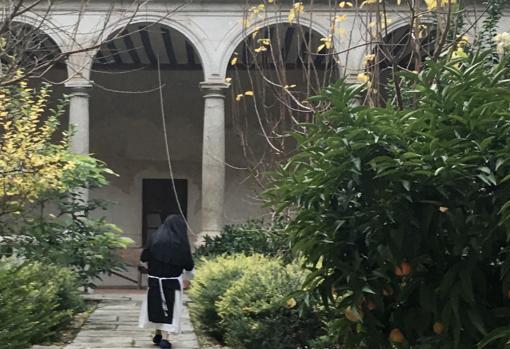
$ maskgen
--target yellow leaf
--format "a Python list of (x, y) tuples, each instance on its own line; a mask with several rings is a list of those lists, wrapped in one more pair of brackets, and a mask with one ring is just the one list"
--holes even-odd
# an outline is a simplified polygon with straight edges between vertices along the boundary
[(287, 307), (291, 309), (295, 307), (297, 304), (296, 300), (293, 298), (291, 298), (287, 300)]
[(369, 75), (366, 73), (361, 73), (357, 75), (357, 80), (363, 83), (367, 83), (370, 79)]
[(453, 59), (462, 58), (466, 58), (468, 57), (466, 53), (462, 47), (458, 47), (454, 52), (453, 50), (452, 57)]
[(364, 58), (364, 64), (366, 64), (373, 61), (375, 58), (375, 54), (367, 54)]
[(304, 12), (304, 6), (302, 2), (295, 2), (293, 6), (289, 12), (288, 19), (288, 20), (291, 24), (300, 13)]
[(258, 42), (259, 44), (268, 46), (272, 43), (271, 42), (269, 38), (261, 38), (263, 39), (259, 39)]
[(238, 57), (236, 56), (234, 56), (231, 60), (230, 64), (233, 66), (237, 64), (236, 63), (238, 62)]
[(304, 11), (304, 6), (302, 2), (296, 2), (293, 6), (293, 7), (296, 11), (296, 12), (300, 13)]
[(295, 12), (292, 9), (289, 13), (288, 18), (288, 22), (291, 23), (293, 22), (296, 16)]
[(323, 49), (325, 48), (325, 44), (322, 44), (318, 46), (317, 51), (318, 52), (319, 52)]
[(242, 97), (243, 99), (243, 94), (238, 94), (235, 99), (236, 99), (237, 102), (241, 101)]
[(247, 91), (243, 94), (246, 96), (254, 96), (254, 92), (252, 91)]
[(427, 30), (427, 26), (425, 25), (419, 25), (418, 39), (419, 37), (420, 39), (426, 37), (428, 33)]
[(378, 0), (366, 0), (362, 2), (360, 6), (360, 8), (361, 8), (368, 4), (373, 4), (377, 3)]
[(424, 0), (426, 4), (428, 10), (430, 11), (434, 10), (437, 6), (437, 1), (435, 0)]

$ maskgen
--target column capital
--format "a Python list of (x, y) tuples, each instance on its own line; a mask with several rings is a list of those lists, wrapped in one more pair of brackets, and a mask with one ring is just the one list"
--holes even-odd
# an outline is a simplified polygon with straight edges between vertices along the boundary
[(230, 84), (226, 82), (222, 81), (205, 81), (200, 83), (200, 88), (204, 96), (204, 98), (225, 98), (225, 93), (224, 91), (230, 87)]
[(69, 90), (71, 96), (72, 95), (87, 95), (88, 97), (88, 91), (92, 88), (92, 84), (89, 80), (83, 79), (71, 79), (65, 83), (65, 87)]

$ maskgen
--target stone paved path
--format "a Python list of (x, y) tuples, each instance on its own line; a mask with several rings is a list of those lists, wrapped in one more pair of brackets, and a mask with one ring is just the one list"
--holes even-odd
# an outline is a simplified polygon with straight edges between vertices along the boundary
[[(151, 330), (143, 329), (138, 328), (138, 321), (139, 311), (144, 294), (137, 292), (129, 292), (109, 293), (98, 293), (88, 296), (88, 298), (100, 301), (98, 307), (89, 318), (73, 342), (64, 347), (64, 349), (116, 349), (135, 348), (154, 349), (159, 347), (153, 345), (152, 340), (153, 334)], [(174, 349), (200, 349), (190, 321), (187, 307), (183, 315), (182, 334), (173, 337), (172, 343)]]

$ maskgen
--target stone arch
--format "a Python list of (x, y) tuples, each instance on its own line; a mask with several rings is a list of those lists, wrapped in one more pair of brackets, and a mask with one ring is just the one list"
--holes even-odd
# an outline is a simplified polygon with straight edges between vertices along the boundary
[[(387, 32), (390, 33), (396, 30), (404, 28), (409, 26), (410, 21), (410, 17), (403, 17), (392, 23), (387, 26)], [(420, 16), (420, 21), (427, 24), (432, 24), (434, 21), (434, 17), (429, 14), (430, 15), (425, 15), (421, 17)]]
[[(383, 37), (383, 41), (385, 45), (390, 45), (401, 46), (401, 47), (397, 47), (397, 51), (399, 48), (403, 54), (407, 48), (408, 49), (407, 42), (404, 47), (400, 42), (401, 41), (396, 42), (396, 40), (401, 40), (407, 37), (410, 33), (410, 29), (409, 20), (403, 19), (399, 21), (389, 26), (388, 25), (387, 35)], [(424, 42), (423, 51), (426, 55), (426, 50), (427, 40), (429, 45), (433, 43), (435, 39), (434, 35), (435, 31), (433, 30), (426, 29), (426, 34), (423, 38)], [(428, 26), (434, 23), (432, 17), (425, 17), (421, 19), (421, 24)]]
[(59, 29), (57, 25), (48, 20), (47, 19), (43, 21), (39, 18), (34, 15), (26, 14), (16, 17), (13, 21), (13, 23), (18, 23), (26, 25), (39, 30), (45, 35), (49, 37), (57, 47), (60, 52), (64, 52), (68, 44), (63, 34), (65, 34)]
[[(209, 54), (204, 45), (202, 38), (206, 37), (206, 34), (202, 32), (195, 26), (191, 28), (178, 21), (168, 18), (162, 18), (161, 15), (138, 15), (120, 21), (111, 26), (106, 30), (102, 34), (98, 39), (98, 43), (97, 48), (91, 52), (91, 57), (95, 57), (100, 50), (102, 45), (110, 39), (114, 35), (128, 26), (139, 24), (159, 24), (177, 32), (185, 37), (186, 40), (191, 44), (199, 59), (202, 67), (204, 77), (211, 75), (212, 68), (208, 62), (211, 62)], [(90, 59), (88, 70), (90, 71), (94, 63), (94, 59)]]
[[(237, 27), (228, 34), (225, 40), (225, 44), (221, 52), (222, 52), (219, 69), (223, 79), (225, 78), (229, 62), (237, 47), (242, 44), (244, 40), (258, 30), (280, 24), (291, 24), (285, 16), (273, 16), (253, 23), (247, 28), (239, 28)], [(314, 32), (324, 37), (328, 36), (330, 32), (328, 28), (314, 21), (310, 21), (309, 19), (301, 19), (297, 24), (305, 28), (311, 29)], [(333, 37), (333, 43), (335, 47), (339, 47), (339, 41), (337, 37)]]
[[(17, 54), (17, 64), (29, 71), (40, 68), (44, 70), (52, 69), (56, 65), (68, 67), (60, 55), (65, 53), (65, 41), (60, 30), (52, 25), (49, 21), (43, 21), (26, 14), (14, 18), (8, 25), (8, 29), (4, 34), (7, 40), (23, 40), (18, 44), (11, 46), (7, 45), (7, 50), (14, 50), (9, 54)], [(67, 74), (61, 79), (66, 80), (69, 75)], [(52, 62), (47, 66), (43, 66), (47, 62)], [(57, 57), (59, 60), (53, 62)]]
[(390, 83), (394, 78), (394, 72), (402, 70), (416, 70), (423, 63), (426, 58), (431, 56), (435, 48), (436, 36), (435, 28), (429, 26), (433, 23), (433, 19), (429, 17), (425, 17), (421, 19), (420, 23), (427, 26), (417, 40), (419, 49), (417, 54), (411, 42), (411, 29), (409, 19), (404, 18), (388, 27), (387, 33), (382, 38), (381, 42), (376, 44), (367, 52), (373, 55), (371, 61), (365, 61), (362, 65), (362, 71), (368, 71), (372, 76), (372, 82), (374, 89), (378, 91), (376, 103), (384, 104), (389, 95), (390, 87)]
[[(187, 28), (172, 20), (144, 15), (110, 25), (100, 38), (95, 38), (99, 49), (88, 53), (92, 58), (90, 73), (92, 84), (90, 104), (90, 151), (110, 166), (118, 175), (105, 190), (91, 192), (92, 197), (98, 198), (109, 197), (120, 203), (111, 210), (111, 221), (130, 233), (140, 247), (151, 228), (147, 223), (156, 206), (163, 203), (161, 198), (154, 198), (154, 202), (142, 201), (144, 191), (153, 191), (155, 183), (148, 183), (144, 190), (144, 180), (161, 179), (168, 189), (169, 177), (186, 182), (183, 186), (187, 190), (179, 194), (186, 195), (186, 203), (181, 207), (187, 216), (193, 231), (199, 231), (200, 184), (203, 128), (203, 97), (198, 85), (207, 73), (208, 56), (199, 39), (206, 36), (185, 21)], [(165, 134), (172, 158), (173, 174), (169, 174), (162, 124), (167, 125)], [(160, 110), (162, 101), (165, 108)]]

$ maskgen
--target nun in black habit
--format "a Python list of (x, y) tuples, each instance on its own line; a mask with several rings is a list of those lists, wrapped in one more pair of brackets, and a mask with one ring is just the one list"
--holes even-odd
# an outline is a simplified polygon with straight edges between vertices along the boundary
[(171, 344), (169, 339), (170, 333), (180, 333), (180, 325), (183, 302), (183, 289), (187, 287), (193, 274), (194, 264), (188, 237), (186, 223), (181, 215), (170, 215), (156, 232), (152, 234), (146, 246), (142, 252), (140, 261), (148, 263), (148, 287), (147, 296), (143, 303), (140, 315), (139, 326), (143, 328), (151, 327), (157, 330), (153, 342), (163, 348), (171, 348)]

